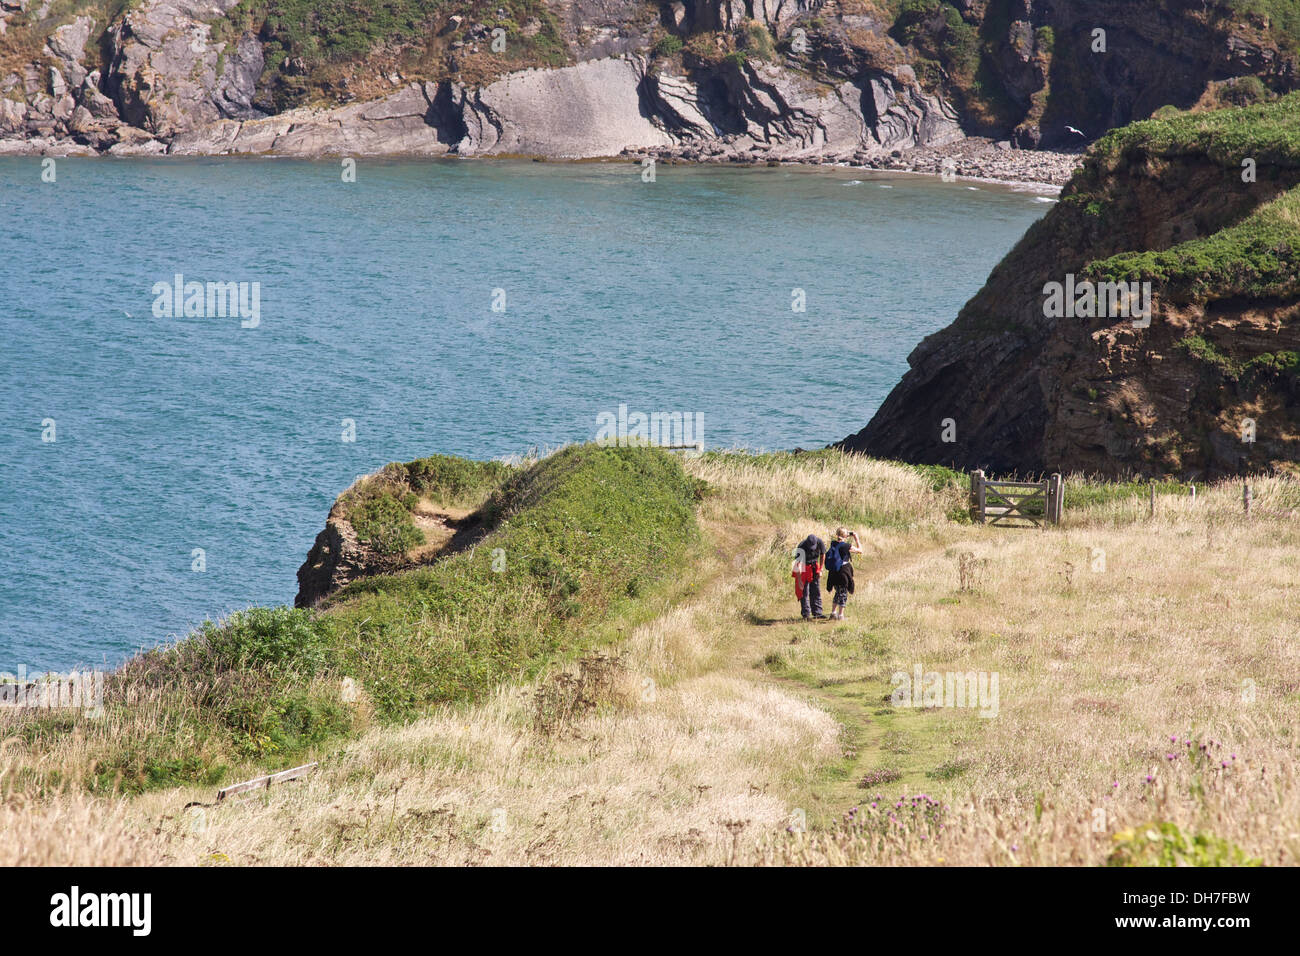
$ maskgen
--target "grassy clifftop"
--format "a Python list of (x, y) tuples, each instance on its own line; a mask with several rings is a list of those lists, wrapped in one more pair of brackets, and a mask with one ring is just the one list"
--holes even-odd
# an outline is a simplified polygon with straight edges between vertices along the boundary
[[(564, 630), (564, 647), (595, 649), (555, 670), (425, 709), (418, 721), (383, 722), (319, 748), (316, 773), (224, 808), (178, 812), (187, 800), (209, 801), (212, 790), (193, 785), (120, 800), (82, 794), (0, 794), (0, 864), (563, 865), (781, 863), (905, 865), (1171, 865), (1296, 864), (1300, 800), (1295, 723), (1300, 657), (1291, 634), (1300, 483), (1282, 477), (1257, 480), (1252, 516), (1242, 513), (1240, 483), (1159, 486), (1152, 514), (1145, 485), (1067, 477), (1065, 521), (1051, 530), (1013, 530), (958, 521), (965, 494), (958, 474), (841, 454), (708, 454), (683, 463), (689, 483), (672, 460), (580, 448), (533, 474), (538, 506), (515, 498), (498, 529), (528, 536), (565, 521), (546, 541), (572, 551), (618, 539), (631, 554), (670, 529), (642, 510), (626, 536), (623, 516), (561, 505), (610, 488), (608, 508), (628, 507), (624, 492), (646, 489), (674, 513), (692, 506), (704, 542), (672, 570), (685, 581), (631, 602), (612, 595), (597, 628)], [(854, 527), (863, 543), (846, 621), (800, 621), (790, 585), (790, 548), (807, 533)], [(997, 674), (999, 688), (975, 707), (944, 699), (894, 699), (899, 676)], [(438, 637), (375, 648), (389, 662), (429, 643), (491, 633), (498, 618), (466, 618)], [(214, 633), (210, 657), (244, 645), (245, 632), (225, 627)], [(31, 766), (40, 755), (9, 740), (0, 765)], [(403, 592), (409, 618), (439, 619), (419, 606), (429, 587)], [(335, 599), (360, 614), (371, 591)], [(67, 739), (53, 758), (70, 765), (79, 750)], [(539, 701), (573, 706), (539, 721)], [(277, 756), (266, 752), (249, 765), (263, 772)], [(119, 707), (107, 719), (130, 732)], [(483, 574), (477, 555), (461, 571)]]
[[(575, 446), (515, 472), (493, 492), (481, 510), (487, 533), (475, 549), (448, 556), (425, 568), (358, 581), (315, 611), (256, 607), (211, 624), (175, 646), (143, 652), (109, 678), (103, 719), (56, 711), (18, 720), (10, 730), (26, 753), (7, 785), (43, 789), (58, 785), (135, 791), (187, 782), (215, 783), (237, 768), (287, 765), (315, 746), (359, 730), (371, 721), (407, 722), (441, 703), (474, 700), (509, 679), (528, 676), (557, 657), (598, 644), (611, 614), (678, 570), (697, 537), (694, 509), (701, 488), (668, 453), (659, 450)], [(458, 500), (495, 467), (437, 457), (401, 466), (427, 480), (430, 491)], [(355, 700), (339, 690), (344, 677), (354, 683)]]
[[(1131, 251), (1089, 263), (1085, 270), (1109, 281), (1152, 280), (1167, 295), (1180, 301), (1228, 299), (1236, 296), (1293, 298), (1300, 289), (1300, 187), (1292, 187), (1225, 227), (1168, 249)], [(1089, 168), (1075, 185), (1071, 201), (1087, 205), (1093, 202), (1091, 187), (1126, 163), (1199, 160), (1215, 163), (1234, 178), (1254, 177), (1261, 195), (1271, 194), (1279, 177), (1297, 178), (1293, 171), (1300, 170), (1300, 94), (1292, 94), (1272, 103), (1245, 108), (1174, 116), (1137, 123), (1106, 135), (1090, 152)]]

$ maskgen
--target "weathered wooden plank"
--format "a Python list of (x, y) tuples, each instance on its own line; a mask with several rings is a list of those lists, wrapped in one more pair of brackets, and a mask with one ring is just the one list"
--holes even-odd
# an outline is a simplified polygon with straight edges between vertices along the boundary
[(273, 783), (279, 783), (299, 778), (306, 775), (317, 766), (316, 761), (308, 764), (269, 775), (267, 780), (268, 786)]
[(318, 762), (313, 762), (308, 764), (271, 774), (261, 776), (220, 790), (216, 796), (219, 803), (230, 796), (269, 786), (273, 783), (277, 783), (300, 778), (316, 768)]
[(1004, 503), (1015, 503), (1045, 500), (1044, 495), (1040, 493), (1034, 494), (1017, 494), (1009, 493), (1003, 494), (990, 490), (989, 495)]

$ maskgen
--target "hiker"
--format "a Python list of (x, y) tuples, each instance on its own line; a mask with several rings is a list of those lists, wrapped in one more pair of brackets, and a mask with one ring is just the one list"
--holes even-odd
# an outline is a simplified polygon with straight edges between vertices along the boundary
[(843, 620), (848, 597), (854, 590), (854, 579), (851, 555), (855, 553), (863, 553), (856, 533), (839, 526), (834, 533), (834, 539), (826, 553), (825, 564), (827, 572), (827, 588), (832, 591), (832, 612), (830, 616), (832, 620)]
[(825, 619), (826, 615), (822, 611), (822, 600), (820, 584), (821, 565), (826, 552), (825, 543), (814, 534), (810, 534), (797, 546), (794, 573), (796, 581), (796, 594), (801, 604), (801, 614), (804, 619)]

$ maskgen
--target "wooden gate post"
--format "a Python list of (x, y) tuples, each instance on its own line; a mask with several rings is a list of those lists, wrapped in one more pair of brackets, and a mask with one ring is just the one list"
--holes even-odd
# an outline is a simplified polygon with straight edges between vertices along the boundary
[(972, 520), (981, 524), (985, 522), (985, 477), (982, 469), (971, 472), (970, 479), (970, 504)]
[(1253, 495), (1249, 483), (1244, 483), (1243, 498), (1244, 514), (1248, 519), (1251, 515), (1252, 501)]
[(1048, 497), (1049, 509), (1047, 520), (1054, 524), (1060, 524), (1063, 512), (1063, 479), (1060, 473), (1053, 473), (1049, 481), (1049, 493)]

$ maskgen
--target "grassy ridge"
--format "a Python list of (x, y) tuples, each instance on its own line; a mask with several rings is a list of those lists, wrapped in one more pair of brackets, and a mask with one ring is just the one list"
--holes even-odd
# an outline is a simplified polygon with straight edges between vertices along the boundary
[(417, 526), (412, 515), (421, 498), (429, 498), (444, 506), (479, 508), (513, 471), (512, 467), (497, 461), (474, 461), (443, 455), (434, 455), (407, 463), (390, 463), (376, 475), (359, 482), (341, 496), (342, 509), (362, 542), (381, 555), (398, 556), (425, 542), (424, 534)]
[(693, 507), (700, 490), (667, 452), (578, 446), (564, 451), (509, 479), (484, 507), (485, 519), (496, 528), (471, 552), (458, 553), (424, 569), (356, 581), (329, 600), (321, 622), (331, 630), (340, 671), (363, 680), (381, 718), (404, 719), (439, 701), (472, 698), (512, 675), (532, 673), (550, 654), (572, 648), (585, 626), (597, 622), (616, 600), (637, 596), (647, 584), (676, 570), (696, 536)]
[(1260, 166), (1275, 165), (1292, 168), (1300, 167), (1300, 127), (1296, 124), (1300, 111), (1300, 93), (1293, 93), (1271, 102), (1243, 107), (1198, 113), (1186, 113), (1138, 122), (1112, 130), (1092, 147), (1091, 156), (1100, 160), (1117, 159), (1136, 150), (1155, 156), (1203, 155), (1228, 168), (1240, 169), (1242, 158), (1253, 157)]
[(1300, 188), (1264, 205), (1242, 222), (1218, 232), (1163, 250), (1125, 253), (1091, 263), (1086, 270), (1106, 280), (1126, 282), (1143, 279), (1158, 283), (1166, 296), (1178, 301), (1211, 301), (1236, 297), (1271, 298), (1295, 297), (1300, 290)]
[[(491, 531), (475, 551), (457, 554), (419, 570), (356, 582), (317, 611), (257, 607), (205, 627), (174, 646), (143, 652), (108, 678), (102, 719), (62, 710), (5, 719), (0, 736), (18, 738), (20, 757), (4, 785), (42, 790), (63, 785), (132, 792), (189, 782), (215, 783), (236, 768), (287, 766), (315, 746), (361, 729), (372, 720), (399, 721), (415, 718), (436, 704), (472, 700), (507, 680), (534, 673), (559, 653), (584, 647), (613, 607), (679, 567), (697, 536), (693, 507), (702, 489), (670, 454), (659, 450), (576, 446), (516, 472), (482, 509)], [(402, 466), (416, 479), (452, 495), (472, 493), (463, 479), (495, 473), (492, 467), (468, 467), (439, 456)], [(363, 692), (356, 703), (342, 700), (340, 680), (349, 676)]]
[[(1270, 298), (1294, 297), (1300, 289), (1300, 190), (1300, 186), (1258, 206), (1241, 220), (1218, 231), (1162, 250), (1129, 251), (1088, 263), (1084, 272), (1106, 281), (1150, 280), (1158, 285), (1163, 296), (1177, 302), (1206, 301), (1243, 296)], [(1137, 123), (1111, 132), (1094, 146), (1084, 169), (1063, 201), (1101, 212), (1105, 198), (1089, 190), (1122, 163), (1135, 164), (1202, 156), (1234, 176), (1242, 171), (1244, 160), (1253, 160), (1261, 176), (1280, 170), (1293, 182), (1300, 167), (1300, 96), (1299, 92), (1262, 105), (1200, 113), (1189, 113)]]

